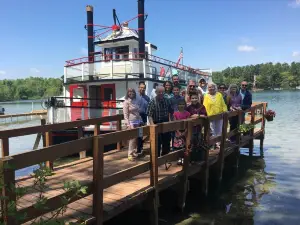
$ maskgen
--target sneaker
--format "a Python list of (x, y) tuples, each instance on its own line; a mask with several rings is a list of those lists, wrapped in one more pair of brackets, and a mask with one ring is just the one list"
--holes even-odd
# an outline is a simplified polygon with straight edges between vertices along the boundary
[(178, 160), (177, 165), (183, 165), (183, 160), (185, 159), (182, 158)]
[(135, 161), (137, 157), (135, 157), (131, 155), (129, 157), (128, 155), (128, 160), (131, 161)]

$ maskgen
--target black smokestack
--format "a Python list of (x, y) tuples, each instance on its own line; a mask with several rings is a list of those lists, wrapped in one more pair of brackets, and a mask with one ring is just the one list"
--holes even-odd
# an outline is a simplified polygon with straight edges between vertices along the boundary
[(89, 62), (93, 62), (94, 60), (94, 50), (95, 52), (94, 43), (94, 35), (93, 18), (93, 7), (89, 5), (86, 6), (87, 16), (87, 27), (88, 45), (88, 52)]
[(138, 13), (139, 15), (138, 19), (139, 37), (139, 53), (144, 53), (143, 54), (143, 55), (141, 54), (140, 57), (145, 58), (145, 28), (144, 11), (144, 0), (138, 0)]

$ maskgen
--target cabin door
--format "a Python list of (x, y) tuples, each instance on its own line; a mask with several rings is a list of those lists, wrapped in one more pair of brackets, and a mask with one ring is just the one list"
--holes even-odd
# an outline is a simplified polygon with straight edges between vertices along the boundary
[[(104, 84), (102, 85), (101, 86), (101, 94), (100, 99), (101, 97), (103, 111), (102, 112), (102, 117), (113, 115), (115, 114), (115, 110), (112, 108), (116, 108), (116, 95), (115, 84)], [(110, 123), (103, 123), (104, 125), (108, 125)]]
[(71, 121), (79, 120), (79, 119), (83, 120), (84, 119), (88, 119), (88, 110), (87, 105), (88, 107), (87, 92), (87, 87), (84, 85), (70, 85), (70, 89), (69, 87), (70, 92), (71, 112)]

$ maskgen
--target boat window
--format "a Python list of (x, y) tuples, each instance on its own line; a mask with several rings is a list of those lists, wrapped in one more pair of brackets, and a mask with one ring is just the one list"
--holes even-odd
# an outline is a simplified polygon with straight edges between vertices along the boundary
[(105, 48), (104, 50), (105, 56), (105, 60), (117, 59), (128, 59), (129, 57), (129, 46), (122, 46), (118, 47), (110, 48)]
[(83, 98), (84, 96), (84, 89), (82, 88), (74, 88), (73, 90), (73, 94), (72, 98), (76, 98), (72, 100), (74, 101), (72, 102), (80, 102), (83, 100), (79, 98)]
[(111, 88), (104, 88), (104, 94), (103, 98), (105, 98), (102, 100), (107, 101), (113, 100), (113, 89)]

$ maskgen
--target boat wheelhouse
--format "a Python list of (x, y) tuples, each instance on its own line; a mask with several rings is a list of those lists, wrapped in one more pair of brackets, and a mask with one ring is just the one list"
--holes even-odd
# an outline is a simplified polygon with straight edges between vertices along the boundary
[[(156, 56), (158, 49), (156, 45), (145, 41), (145, 28), (144, 0), (138, 0), (139, 10), (137, 18), (139, 26), (138, 29), (128, 28), (134, 18), (121, 24), (117, 25), (115, 21), (118, 21), (115, 10), (113, 10), (115, 24), (111, 27), (107, 26), (97, 25), (93, 24), (93, 6), (86, 6), (87, 16), (87, 23), (86, 27), (88, 35), (88, 56), (66, 61), (64, 69), (64, 89), (63, 96), (55, 97), (53, 103), (48, 111), (48, 118), (50, 123), (55, 123), (86, 119), (91, 118), (95, 118), (122, 113), (122, 103), (125, 97), (126, 91), (129, 87), (137, 89), (139, 82), (144, 81), (146, 85), (146, 93), (149, 97), (154, 84), (162, 85), (164, 81), (171, 79), (172, 75), (177, 74), (179, 77), (181, 87), (185, 86), (190, 79), (197, 81), (203, 78), (207, 81), (211, 81), (211, 69), (205, 70), (196, 69), (180, 64), (180, 60), (175, 62)], [(115, 124), (111, 123), (101, 125), (101, 130), (114, 130)], [(93, 27), (102, 27), (100, 35)], [(108, 35), (104, 37), (105, 32)]]

